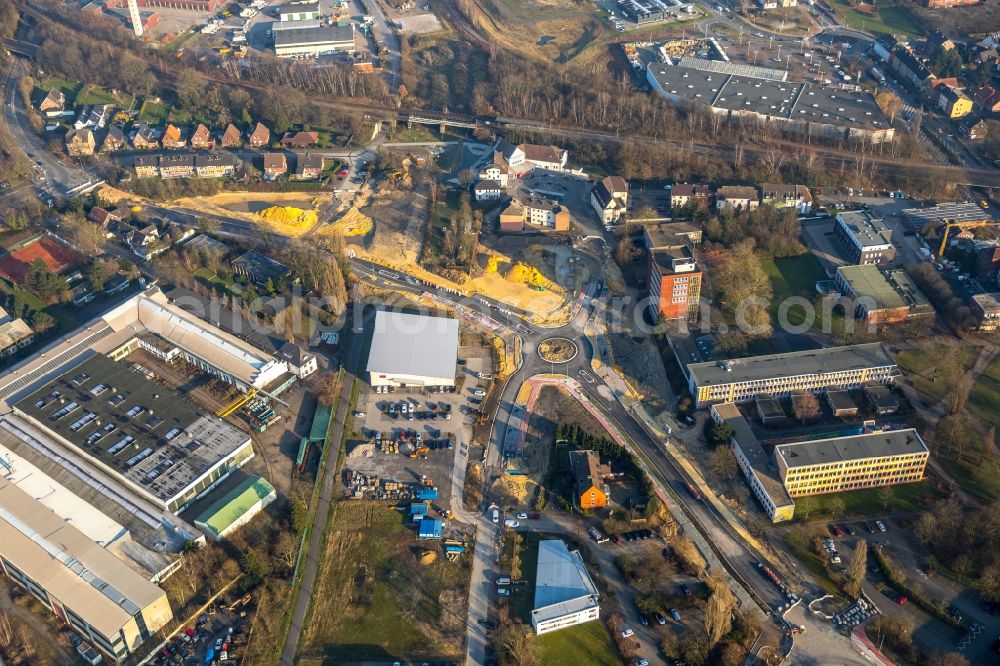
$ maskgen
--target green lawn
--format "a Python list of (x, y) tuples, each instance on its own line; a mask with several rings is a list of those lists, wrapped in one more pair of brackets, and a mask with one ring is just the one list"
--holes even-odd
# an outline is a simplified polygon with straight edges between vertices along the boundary
[(153, 125), (163, 124), (167, 120), (168, 110), (165, 104), (161, 103), (155, 103), (145, 99), (141, 107), (138, 120), (143, 123), (147, 123)]
[(938, 459), (950, 477), (957, 482), (965, 492), (984, 502), (988, 503), (1000, 497), (1000, 465), (997, 461), (995, 456), (990, 455), (984, 461), (974, 464), (967, 459), (960, 462), (950, 456), (942, 457)]
[[(1000, 357), (992, 361), (977, 379), (969, 398), (968, 409), (973, 415), (985, 422), (996, 426), (1000, 421)], [(973, 349), (969, 352), (974, 352), (979, 350)], [(976, 356), (972, 356), (973, 361)]]
[(165, 45), (164, 50), (169, 53), (180, 49), (191, 40), (201, 34), (200, 31), (194, 28), (190, 28), (179, 35)]
[(57, 76), (49, 76), (35, 82), (40, 94), (39, 99), (43, 99), (50, 89), (57, 89), (63, 92), (66, 98), (67, 107), (72, 107), (77, 92), (80, 88), (80, 84)]
[[(939, 403), (951, 389), (958, 378), (939, 377), (936, 372), (940, 355), (935, 353), (935, 348), (928, 350), (902, 350), (897, 356), (897, 364), (926, 403), (932, 405)], [(959, 363), (962, 373), (972, 368), (979, 353), (978, 348), (968, 346), (961, 348)], [(970, 399), (970, 410), (977, 401), (981, 404), (988, 399), (986, 390), (980, 390), (980, 398), (976, 398), (978, 382)]]
[(208, 286), (215, 289), (233, 293), (233, 287), (235, 283), (231, 280), (220, 276), (206, 268), (202, 268), (194, 271), (195, 277)]
[(542, 635), (536, 639), (538, 662), (547, 666), (577, 666), (584, 663), (590, 666), (620, 666), (622, 661), (603, 622), (594, 621)]
[(440, 141), (440, 137), (430, 129), (421, 125), (415, 125), (409, 128), (402, 126), (397, 127), (392, 133), (392, 142), (409, 143), (432, 142)]
[(87, 84), (79, 93), (76, 100), (77, 105), (111, 104), (116, 105), (120, 104), (119, 100), (108, 91), (100, 87)]
[(877, 14), (873, 16), (852, 9), (846, 0), (829, 0), (839, 17), (849, 26), (861, 30), (913, 37), (923, 35), (924, 31), (919, 25), (914, 22), (899, 7), (889, 6), (880, 8)]
[[(817, 281), (828, 279), (816, 257), (809, 252), (795, 256), (778, 258), (761, 263), (762, 267), (770, 280), (773, 293), (770, 311), (775, 318), (782, 303), (792, 297), (804, 298), (811, 303), (816, 296), (815, 285)], [(787, 317), (790, 324), (797, 325), (805, 321), (805, 312), (801, 305), (793, 305), (788, 310)], [(821, 313), (817, 312), (816, 321), (819, 325)]]
[[(885, 502), (879, 495), (880, 489), (867, 489), (823, 495), (804, 497), (796, 499), (796, 517), (801, 518), (803, 509), (809, 504), (808, 520), (812, 522), (820, 520), (855, 518), (886, 513), (905, 512), (915, 512), (923, 510), (931, 503), (942, 496), (934, 486), (932, 481), (925, 479), (916, 483), (896, 485), (891, 487), (891, 495)], [(843, 514), (831, 517), (830, 508), (835, 500), (843, 503), (844, 509)]]

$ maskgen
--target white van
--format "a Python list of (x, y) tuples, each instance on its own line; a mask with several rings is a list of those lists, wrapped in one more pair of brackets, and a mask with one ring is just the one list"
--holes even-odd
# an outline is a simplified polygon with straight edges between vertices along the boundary
[(492, 521), (495, 525), (499, 523), (499, 513), (498, 509), (493, 509), (492, 514)]
[(496, 580), (496, 586), (507, 586), (511, 585), (511, 579), (508, 577), (498, 577)]

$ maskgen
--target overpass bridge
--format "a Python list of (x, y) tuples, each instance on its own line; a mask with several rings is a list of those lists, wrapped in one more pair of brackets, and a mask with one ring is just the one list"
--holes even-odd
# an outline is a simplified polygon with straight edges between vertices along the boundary
[(24, 41), (8, 38), (3, 38), (3, 46), (12, 53), (30, 58), (34, 58), (39, 48), (39, 45)]

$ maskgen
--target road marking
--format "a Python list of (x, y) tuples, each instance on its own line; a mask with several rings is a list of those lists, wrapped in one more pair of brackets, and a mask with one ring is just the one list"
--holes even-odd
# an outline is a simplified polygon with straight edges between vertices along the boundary
[(399, 274), (384, 270), (378, 270), (378, 274), (387, 277), (394, 279), (399, 279)]

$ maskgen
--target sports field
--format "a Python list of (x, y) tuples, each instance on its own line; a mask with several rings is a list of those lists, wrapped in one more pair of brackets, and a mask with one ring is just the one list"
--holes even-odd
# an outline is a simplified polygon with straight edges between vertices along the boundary
[(19, 285), (23, 283), (27, 271), (32, 262), (39, 258), (43, 259), (49, 270), (54, 273), (60, 273), (82, 262), (82, 257), (71, 249), (47, 237), (43, 237), (35, 241), (0, 258), (0, 275)]

